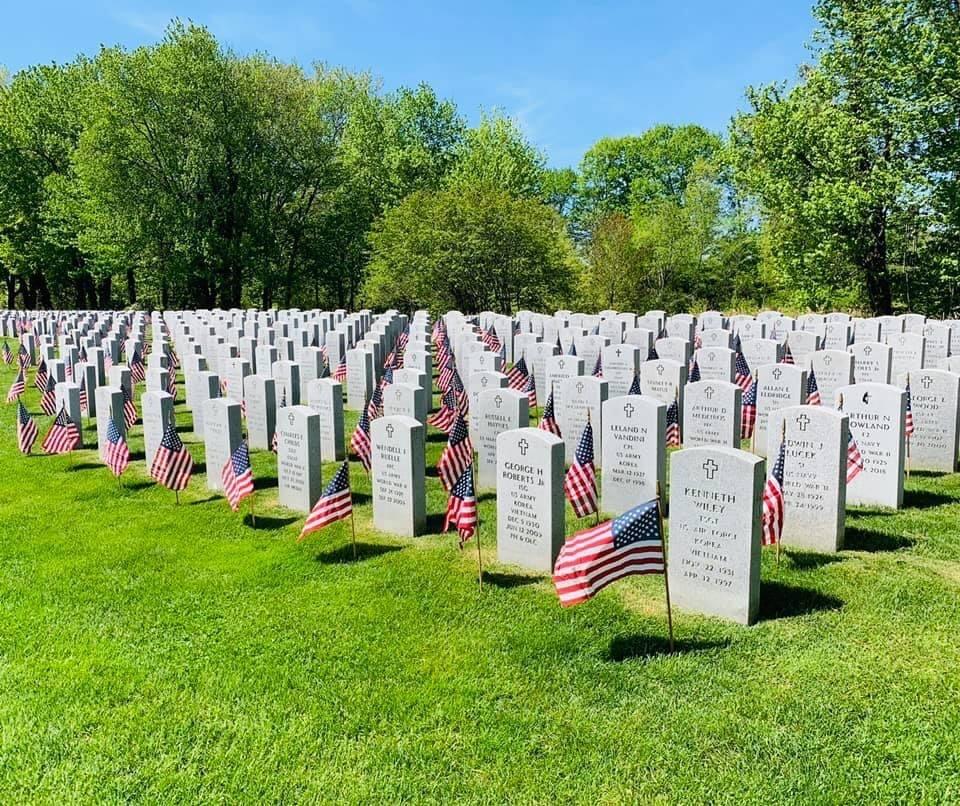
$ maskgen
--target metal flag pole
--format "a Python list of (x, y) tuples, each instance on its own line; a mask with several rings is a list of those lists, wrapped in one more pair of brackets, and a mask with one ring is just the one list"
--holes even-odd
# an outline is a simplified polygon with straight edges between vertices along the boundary
[(662, 556), (663, 556), (663, 569), (668, 625), (670, 653), (674, 653), (674, 637), (672, 619), (672, 612), (669, 587), (667, 557), (664, 533), (664, 527), (663, 512), (661, 490), (661, 485), (658, 479), (656, 486), (656, 499)]

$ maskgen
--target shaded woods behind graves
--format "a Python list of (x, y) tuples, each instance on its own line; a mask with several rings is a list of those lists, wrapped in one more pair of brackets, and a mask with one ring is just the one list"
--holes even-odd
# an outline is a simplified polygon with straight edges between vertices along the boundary
[(577, 169), (552, 169), (514, 122), (498, 113), (483, 115), (475, 126), (427, 85), (385, 92), (374, 76), (321, 65), (309, 70), (260, 55), (235, 55), (203, 28), (173, 22), (162, 42), (130, 51), (111, 47), (62, 65), (37, 66), (0, 78), (0, 267), (8, 307), (83, 308), (213, 306), (382, 307), (481, 310), (554, 309), (849, 308), (881, 314), (908, 308), (945, 318), (956, 312), (960, 251), (960, 14), (951, 0), (873, 0), (863, 3), (822, 0), (814, 7), (819, 32), (796, 81), (748, 89), (746, 107), (723, 136), (696, 126), (656, 126), (640, 135), (601, 139), (588, 150)]

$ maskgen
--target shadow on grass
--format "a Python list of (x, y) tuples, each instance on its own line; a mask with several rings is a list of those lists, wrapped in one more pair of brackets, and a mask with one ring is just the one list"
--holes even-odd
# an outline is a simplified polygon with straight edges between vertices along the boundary
[[(358, 542), (356, 546), (356, 561), (363, 561), (402, 550), (403, 546)], [(336, 564), (348, 562), (354, 562), (354, 550), (352, 542), (336, 548), (316, 555), (315, 561), (326, 564)]]
[(140, 461), (146, 459), (145, 451), (130, 451), (130, 461)]
[(510, 589), (535, 584), (541, 581), (541, 577), (522, 574), (518, 574), (499, 572), (493, 572), (484, 570), (482, 573), (483, 582), (504, 589)]
[(444, 443), (448, 441), (448, 436), (440, 432), (435, 432), (428, 434), (425, 442), (432, 443)]
[(852, 526), (845, 530), (844, 549), (854, 551), (877, 552), (890, 552), (911, 548), (915, 542), (912, 538), (902, 535), (892, 535), (873, 530)]
[(243, 522), (247, 527), (258, 530), (272, 530), (284, 527), (299, 519), (295, 516), (285, 516), (281, 517), (257, 515), (252, 519), (249, 512), (243, 517)]
[(278, 486), (278, 480), (277, 476), (256, 476), (254, 479), (254, 489), (257, 490), (273, 488)]
[(489, 490), (491, 491), (482, 492), (478, 495), (477, 499), (478, 503), (490, 500), (496, 500), (496, 495), (495, 491)]
[(152, 481), (138, 481), (140, 482), (126, 483), (123, 484), (124, 489), (130, 491), (136, 491), (157, 486), (156, 482)]
[(838, 598), (815, 590), (788, 585), (777, 581), (761, 581), (758, 621), (764, 621), (797, 616), (823, 611), (838, 610), (843, 607), (844, 602)]
[(97, 469), (101, 469), (107, 467), (103, 463), (93, 462), (79, 462), (65, 467), (66, 472), (71, 472)]
[[(605, 657), (607, 661), (621, 662), (637, 658), (648, 658), (656, 656), (666, 656), (671, 654), (669, 638), (665, 636), (653, 635), (634, 635), (630, 636), (619, 636), (612, 639)], [(711, 650), (729, 646), (729, 640), (705, 640), (690, 638), (675, 638), (673, 654), (686, 654)]]
[(904, 490), (904, 507), (925, 509), (949, 504), (956, 503), (956, 499), (950, 496), (926, 490), (908, 490)]
[(206, 465), (205, 461), (199, 462), (195, 461), (193, 465), (193, 475), (206, 474)]
[(187, 503), (189, 506), (193, 506), (205, 504), (213, 501), (222, 499), (224, 497), (220, 495), (212, 495), (205, 498), (191, 501)]
[(839, 554), (831, 554), (803, 551), (793, 551), (787, 548), (785, 552), (790, 561), (792, 567), (798, 570), (811, 570), (835, 563), (841, 562), (845, 559)]

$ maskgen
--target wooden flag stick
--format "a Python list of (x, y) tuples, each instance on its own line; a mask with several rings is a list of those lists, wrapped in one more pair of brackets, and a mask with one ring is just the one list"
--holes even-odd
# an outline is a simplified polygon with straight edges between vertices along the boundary
[(175, 492), (176, 502), (179, 507), (180, 501), (179, 496), (179, 492), (177, 489)]
[[(779, 570), (782, 539), (782, 526), (781, 528), (781, 534), (777, 536), (776, 553), (776, 565)], [(782, 422), (781, 437), (781, 445), (783, 445), (785, 441), (786, 429), (786, 418), (785, 416)], [(783, 496), (783, 490), (781, 485), (781, 499)], [(784, 510), (785, 508), (785, 501), (784, 503)]]
[(664, 533), (663, 506), (660, 481), (658, 481), (656, 486), (657, 496), (657, 507), (661, 546), (664, 563), (664, 572), (665, 594), (667, 611), (670, 654), (674, 653), (674, 637), (672, 619), (672, 612), (669, 587), (668, 574), (667, 557)]
[(351, 503), (351, 524), (352, 540), (353, 558), (355, 562), (358, 558), (358, 554), (356, 538), (355, 523), (353, 508)]
[(476, 460), (474, 455), (471, 468), (474, 481), (474, 494), (477, 512), (477, 522), (475, 532), (478, 567), (478, 579), (479, 589), (482, 593), (483, 584), (482, 572), (482, 558), (480, 536), (479, 501), (479, 497), (477, 485)]

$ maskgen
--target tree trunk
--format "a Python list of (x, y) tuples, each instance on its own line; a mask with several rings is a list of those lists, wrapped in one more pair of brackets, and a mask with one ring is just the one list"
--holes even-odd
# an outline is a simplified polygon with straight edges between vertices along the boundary
[(16, 274), (8, 273), (6, 277), (7, 295), (7, 307), (13, 310), (16, 306), (15, 300), (16, 292)]
[(97, 291), (98, 307), (102, 310), (108, 310), (112, 308), (111, 300), (112, 296), (112, 277), (108, 274), (99, 282)]
[(882, 207), (877, 207), (868, 221), (867, 250), (863, 260), (863, 268), (865, 272), (867, 291), (871, 307), (876, 316), (892, 314), (892, 293), (887, 261), (886, 214)]
[(126, 270), (126, 282), (127, 288), (128, 304), (132, 304), (136, 302), (137, 298), (135, 275), (133, 267), (129, 266)]

